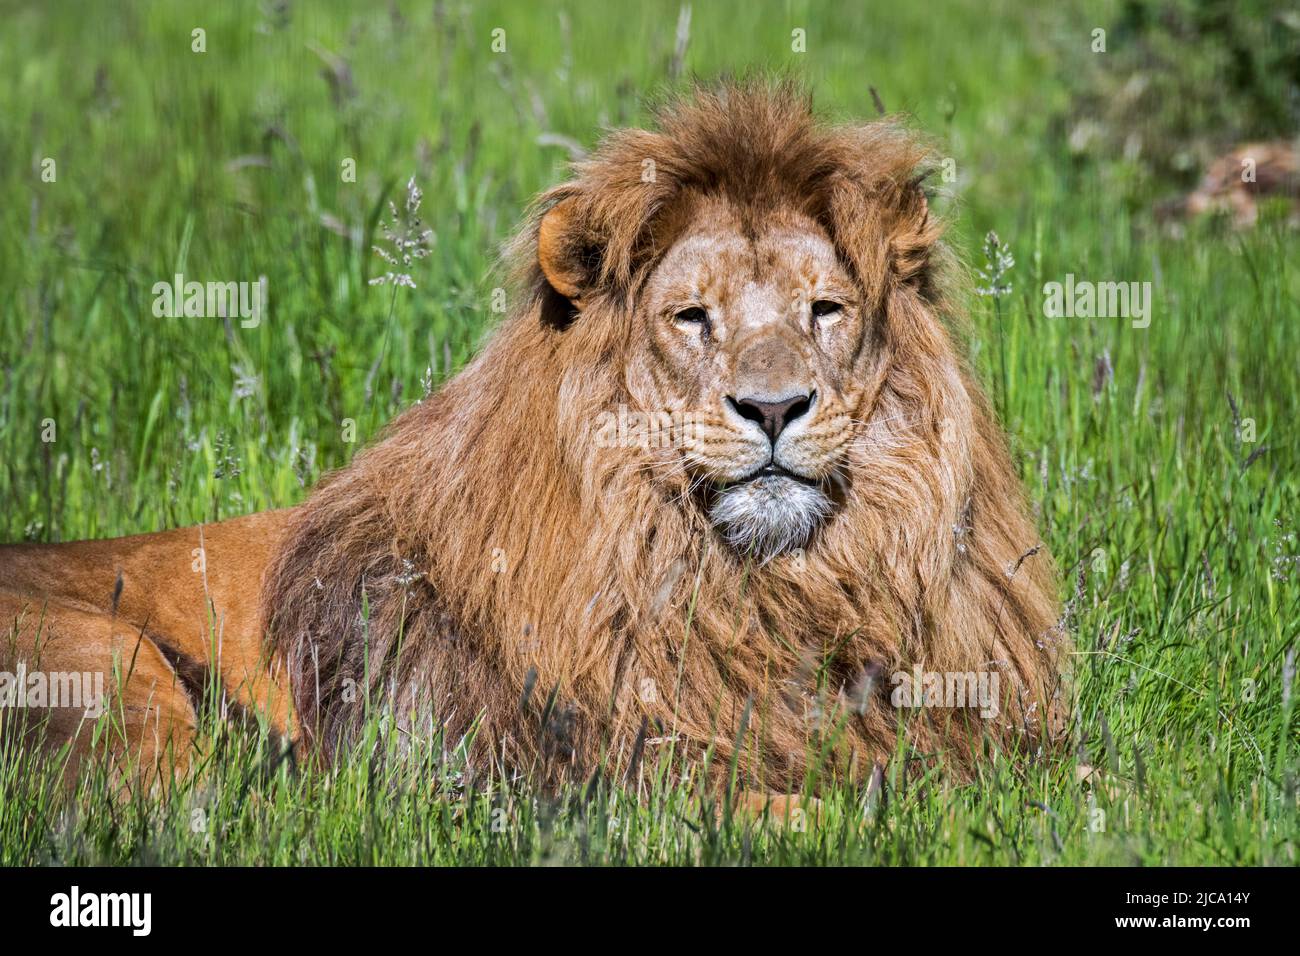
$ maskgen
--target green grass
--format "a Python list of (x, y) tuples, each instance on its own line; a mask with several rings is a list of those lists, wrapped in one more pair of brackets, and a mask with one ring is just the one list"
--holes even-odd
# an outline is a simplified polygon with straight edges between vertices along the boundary
[[(419, 753), (381, 769), (356, 759), (327, 772), (275, 763), (276, 744), (212, 721), (203, 730), (208, 764), (192, 782), (163, 797), (117, 802), (103, 773), (89, 775), (71, 795), (28, 753), (0, 744), (0, 863), (511, 863), (1296, 864), (1299, 827), (1296, 701), (1287, 693), (1300, 621), (1300, 516), (1295, 441), (1300, 275), (1295, 236), (1272, 211), (1247, 234), (1200, 222), (1176, 240), (1154, 227), (1149, 196), (1122, 191), (1109, 159), (1071, 159), (1053, 130), (1067, 98), (1059, 51), (1110, 20), (1115, 4), (1037, 15), (1017, 3), (928, 4), (694, 3), (685, 68), (702, 76), (752, 68), (785, 70), (805, 80), (832, 116), (870, 118), (872, 85), (891, 109), (907, 110), (958, 167), (942, 201), (956, 248), (977, 265), (981, 237), (995, 229), (1016, 256), (1008, 297), (972, 300), (971, 351), (1009, 430), (1045, 539), (1064, 568), (1075, 636), (1080, 758), (1109, 770), (1109, 785), (1092, 793), (1076, 785), (1072, 763), (994, 764), (970, 787), (889, 775), (883, 803), (843, 787), (828, 794), (824, 819), (794, 832), (715, 819), (687, 787), (652, 781), (641, 794), (598, 788), (545, 797), (522, 783), (461, 796), (457, 762)], [(292, 3), (284, 24), (264, 4), (86, 4), (25, 4), (7, 11), (0, 54), (0, 404), (0, 538), (68, 541), (206, 521), (299, 501), (321, 472), (345, 464), (388, 418), (465, 362), (488, 327), (497, 253), (532, 194), (562, 178), (565, 150), (537, 142), (547, 132), (590, 144), (601, 126), (644, 120), (644, 97), (668, 86), (678, 5), (582, 3), (550, 4), (396, 2), (400, 23), (383, 8)], [(179, 272), (193, 279), (268, 280), (271, 312), (255, 330), (217, 319), (154, 318), (151, 286)], [(422, 188), (434, 253), (417, 264), (415, 290), (368, 286), (383, 264), (370, 251), (376, 218), (412, 175)], [(1044, 318), (1041, 287), (1072, 272), (1080, 278), (1153, 282), (1153, 322)], [(346, 58), (351, 74), (336, 100), (319, 49)], [(193, 28), (206, 28), (207, 53), (190, 52)], [(807, 30), (807, 53), (790, 52), (793, 28)], [(42, 158), (56, 159), (57, 181), (41, 182)], [(507, 53), (490, 51), (496, 27), (506, 29)], [(341, 180), (344, 159), (356, 160), (356, 183)], [(57, 441), (41, 442), (44, 419), (56, 422)], [(357, 421), (357, 442), (343, 440), (347, 418)]]

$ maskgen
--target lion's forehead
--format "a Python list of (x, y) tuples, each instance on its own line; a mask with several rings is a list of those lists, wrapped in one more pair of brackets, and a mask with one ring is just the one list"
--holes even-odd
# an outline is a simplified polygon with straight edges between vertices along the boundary
[(743, 235), (739, 231), (710, 229), (694, 232), (680, 239), (663, 259), (655, 277), (659, 291), (670, 291), (666, 287), (680, 284), (688, 287), (686, 291), (718, 308), (744, 310), (745, 315), (752, 316), (755, 306), (769, 308), (773, 299), (781, 303), (813, 290), (830, 279), (831, 273), (838, 268), (838, 260), (833, 246), (827, 238), (810, 229), (773, 227), (755, 237)]
[[(841, 385), (844, 370), (834, 367), (849, 357), (833, 350), (822, 350), (810, 327), (811, 302), (827, 296), (837, 301), (852, 295), (856, 285), (825, 231), (814, 221), (793, 213), (777, 213), (760, 223), (712, 210), (674, 240), (650, 277), (645, 308), (662, 337), (653, 339), (649, 352), (668, 363), (655, 373), (661, 397), (708, 404), (711, 414), (723, 414), (723, 408), (712, 405), (718, 393), (816, 390), (826, 398)], [(693, 307), (703, 307), (709, 315), (704, 347), (661, 320)]]

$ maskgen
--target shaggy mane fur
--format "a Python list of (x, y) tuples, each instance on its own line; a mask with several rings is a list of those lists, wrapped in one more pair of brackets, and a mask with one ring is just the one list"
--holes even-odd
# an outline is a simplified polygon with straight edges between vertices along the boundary
[[(679, 755), (714, 748), (721, 769), (734, 757), (745, 776), (773, 789), (795, 787), (814, 761), (858, 774), (904, 745), (966, 775), (990, 740), (1007, 748), (1039, 747), (1060, 725), (1058, 609), (1052, 565), (1029, 518), (999, 430), (939, 317), (948, 313), (937, 268), (939, 230), (916, 183), (924, 150), (895, 125), (833, 126), (817, 120), (806, 97), (790, 87), (756, 84), (699, 90), (661, 110), (657, 129), (614, 132), (569, 181), (546, 194), (511, 249), (522, 300), (476, 359), (445, 387), (399, 416), (379, 443), (321, 483), (298, 512), (264, 584), (263, 603), (274, 648), (288, 660), (301, 726), (328, 757), (352, 741), (363, 719), (362, 699), (383, 700), (411, 734), (442, 726), (452, 744), (476, 727), (472, 753), (516, 771), (539, 765), (573, 776), (653, 750), (645, 738), (671, 738)], [(629, 401), (624, 371), (641, 342), (633, 318), (640, 286), (678, 230), (691, 192), (722, 195), (755, 221), (785, 203), (822, 222), (859, 282), (888, 355), (854, 448), (845, 500), (804, 551), (757, 564), (736, 555), (687, 495), (688, 475), (655, 464), (643, 450), (600, 448), (592, 436), (599, 415)], [(890, 704), (893, 673), (997, 672), (1001, 711), (991, 720), (970, 709), (902, 710)], [(577, 314), (550, 288), (536, 263), (539, 215), (569, 199), (583, 228), (572, 241), (590, 291)]]

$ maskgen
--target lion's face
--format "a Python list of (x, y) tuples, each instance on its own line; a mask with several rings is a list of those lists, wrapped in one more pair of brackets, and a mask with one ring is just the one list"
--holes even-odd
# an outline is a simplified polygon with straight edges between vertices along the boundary
[(797, 213), (777, 213), (749, 225), (718, 199), (698, 206), (691, 222), (651, 272), (639, 304), (641, 349), (631, 378), (646, 393), (634, 396), (645, 409), (670, 409), (687, 423), (676, 446), (713, 523), (737, 550), (762, 560), (802, 544), (834, 510), (832, 484), (846, 460), (862, 395), (856, 370), (871, 340), (862, 315), (859, 290), (825, 231), (812, 220)]

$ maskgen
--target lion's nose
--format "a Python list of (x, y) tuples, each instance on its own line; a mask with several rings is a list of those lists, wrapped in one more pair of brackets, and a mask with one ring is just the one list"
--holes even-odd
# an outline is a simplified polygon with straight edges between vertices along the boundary
[(744, 397), (738, 399), (728, 396), (728, 400), (736, 412), (747, 419), (758, 423), (774, 447), (781, 432), (793, 421), (808, 412), (815, 396), (814, 392), (809, 394), (799, 395), (776, 401), (765, 401)]

